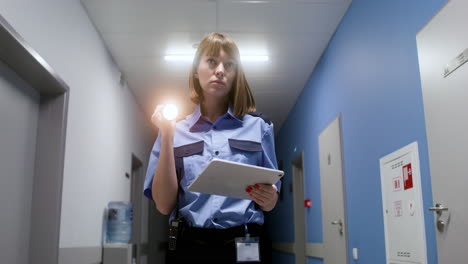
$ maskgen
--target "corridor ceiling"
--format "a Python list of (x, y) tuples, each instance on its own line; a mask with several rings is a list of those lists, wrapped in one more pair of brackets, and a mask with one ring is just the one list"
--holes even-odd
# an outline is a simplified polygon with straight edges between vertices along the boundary
[(228, 0), (82, 0), (83, 5), (140, 106), (144, 109), (145, 114), (149, 117), (157, 104), (170, 100), (178, 103), (186, 114), (193, 109), (187, 97), (190, 62), (169, 62), (164, 60), (165, 55), (195, 52), (195, 48), (204, 35), (215, 31), (229, 34), (236, 42), (242, 55), (269, 55), (269, 62), (242, 62), (244, 69), (257, 103), (257, 110), (262, 112), (273, 121), (277, 130), (283, 124), (325, 49), (352, 0), (282, 0), (260, 1)]

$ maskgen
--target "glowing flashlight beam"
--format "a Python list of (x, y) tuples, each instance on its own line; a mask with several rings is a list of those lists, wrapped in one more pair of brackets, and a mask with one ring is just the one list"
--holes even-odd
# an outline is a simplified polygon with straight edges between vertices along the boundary
[(170, 120), (171, 120), (175, 119), (178, 115), (178, 109), (176, 105), (172, 104), (166, 104), (164, 107), (163, 111), (163, 115), (165, 119)]

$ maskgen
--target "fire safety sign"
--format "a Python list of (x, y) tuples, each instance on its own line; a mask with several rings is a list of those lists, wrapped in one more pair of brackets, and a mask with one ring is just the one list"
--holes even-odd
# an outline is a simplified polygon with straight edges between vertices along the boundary
[(403, 172), (404, 186), (404, 190), (406, 190), (412, 188), (413, 188), (413, 180), (412, 176), (411, 163), (407, 164), (408, 165), (403, 166)]

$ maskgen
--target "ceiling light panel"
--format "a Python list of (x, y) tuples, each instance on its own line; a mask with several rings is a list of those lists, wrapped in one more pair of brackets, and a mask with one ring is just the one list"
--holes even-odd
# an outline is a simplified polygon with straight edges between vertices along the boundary
[[(179, 54), (172, 55), (168, 55), (164, 56), (164, 60), (170, 62), (192, 62), (195, 55)], [(265, 62), (269, 61), (269, 56), (265, 55), (248, 55), (242, 56), (241, 54), (241, 62)]]

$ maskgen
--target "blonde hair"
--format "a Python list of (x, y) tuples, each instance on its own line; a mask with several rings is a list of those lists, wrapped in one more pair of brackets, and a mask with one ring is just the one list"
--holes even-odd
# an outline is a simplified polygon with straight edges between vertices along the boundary
[(191, 101), (196, 104), (201, 104), (203, 101), (203, 94), (201, 86), (196, 74), (202, 55), (206, 54), (208, 56), (218, 56), (221, 49), (236, 62), (236, 76), (233, 82), (231, 91), (228, 96), (233, 109), (233, 114), (238, 118), (242, 118), (245, 114), (256, 111), (255, 101), (247, 81), (240, 62), (240, 54), (237, 46), (233, 40), (228, 36), (224, 34), (214, 32), (209, 34), (203, 38), (199, 45), (194, 58), (189, 78), (189, 92)]

